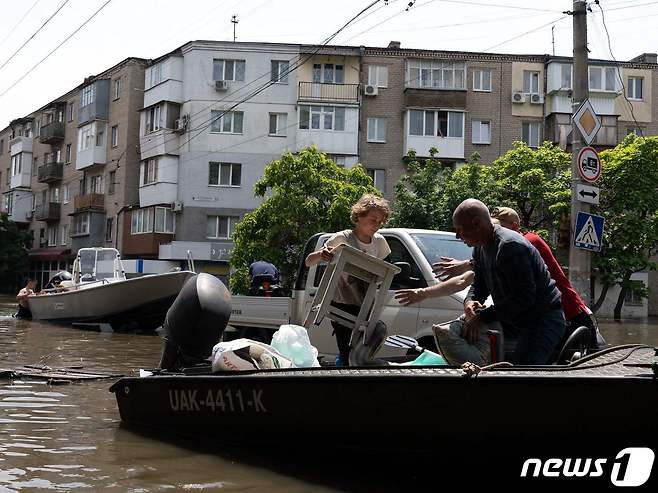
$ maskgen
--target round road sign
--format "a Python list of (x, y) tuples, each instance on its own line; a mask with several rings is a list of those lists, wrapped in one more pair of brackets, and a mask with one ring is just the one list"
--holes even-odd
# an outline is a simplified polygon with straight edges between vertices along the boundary
[(579, 153), (577, 158), (578, 168), (581, 178), (585, 181), (592, 183), (596, 182), (600, 176), (601, 170), (601, 162), (596, 150), (591, 147), (583, 147)]

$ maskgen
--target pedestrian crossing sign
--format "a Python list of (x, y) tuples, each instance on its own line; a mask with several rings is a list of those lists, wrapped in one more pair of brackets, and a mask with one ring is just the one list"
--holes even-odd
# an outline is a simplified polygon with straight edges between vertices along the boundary
[(577, 221), (576, 220), (574, 245), (578, 248), (597, 252), (601, 250), (602, 245), (604, 221), (603, 217), (583, 212), (578, 212)]

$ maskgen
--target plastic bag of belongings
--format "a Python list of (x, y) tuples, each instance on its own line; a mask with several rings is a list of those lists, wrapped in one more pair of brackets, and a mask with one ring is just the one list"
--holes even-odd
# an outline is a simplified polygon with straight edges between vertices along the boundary
[(460, 365), (466, 362), (470, 362), (479, 365), (485, 365), (491, 363), (491, 352), (489, 339), (486, 332), (493, 329), (502, 331), (502, 328), (498, 322), (484, 325), (480, 330), (479, 336), (475, 343), (471, 344), (463, 338), (462, 333), (464, 321), (464, 315), (459, 318), (444, 324), (438, 324), (433, 326), (433, 331), (436, 344), (439, 350), (442, 355), (450, 365)]
[(226, 342), (221, 342), (215, 345), (212, 351), (212, 371), (237, 371), (288, 368), (295, 367), (293, 361), (280, 353), (276, 349), (269, 345), (260, 342), (242, 338)]
[(298, 325), (282, 325), (273, 335), (271, 344), (273, 348), (292, 360), (295, 366), (299, 368), (315, 367), (319, 367), (318, 357), (318, 351), (311, 343), (306, 328)]

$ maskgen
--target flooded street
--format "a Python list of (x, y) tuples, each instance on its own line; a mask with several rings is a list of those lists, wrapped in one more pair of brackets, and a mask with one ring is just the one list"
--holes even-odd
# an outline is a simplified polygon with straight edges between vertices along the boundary
[[(264, 491), (272, 492), (314, 491), (403, 491), (411, 473), (399, 473), (392, 479), (381, 471), (364, 470), (350, 475), (338, 474), (330, 464), (311, 463), (302, 465), (287, 463), (285, 457), (264, 457), (255, 450), (253, 454), (222, 449), (214, 450), (183, 442), (165, 441), (122, 428), (114, 396), (108, 390), (114, 379), (100, 380), (61, 385), (49, 385), (43, 381), (26, 378), (21, 380), (3, 379), (0, 383), (0, 491), (71, 490), (152, 492), (157, 491)], [(10, 297), (1, 297), (0, 302), (0, 368), (9, 369), (22, 365), (47, 365), (53, 367), (75, 367), (118, 374), (135, 375), (139, 368), (149, 368), (158, 364), (161, 350), (160, 336), (88, 332), (36, 322), (17, 321), (10, 316), (16, 305)], [(602, 323), (602, 331), (610, 344), (645, 342), (658, 346), (658, 325), (654, 322)], [(301, 443), (300, 448), (314, 452), (320, 444)]]

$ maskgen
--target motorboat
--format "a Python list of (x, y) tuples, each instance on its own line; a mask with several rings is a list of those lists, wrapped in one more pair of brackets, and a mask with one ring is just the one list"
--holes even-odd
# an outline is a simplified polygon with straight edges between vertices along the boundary
[(66, 324), (92, 322), (109, 324), (114, 330), (152, 330), (162, 325), (167, 310), (174, 300), (187, 279), (193, 276), (193, 272), (185, 270), (146, 275), (127, 279), (120, 254), (115, 248), (83, 248), (78, 251), (73, 267), (71, 279), (61, 276), (62, 280), (53, 287), (29, 296), (28, 300), (33, 319)]

